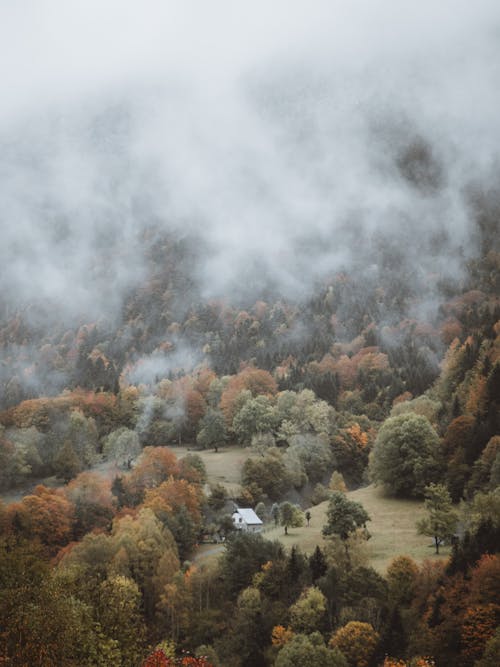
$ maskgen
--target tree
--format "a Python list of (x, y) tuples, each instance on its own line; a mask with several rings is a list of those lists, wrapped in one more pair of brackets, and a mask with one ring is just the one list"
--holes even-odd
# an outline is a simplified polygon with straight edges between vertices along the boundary
[(277, 667), (296, 667), (306, 665), (309, 667), (348, 667), (347, 662), (341, 652), (335, 649), (330, 649), (326, 647), (320, 633), (316, 632), (308, 636), (301, 634), (296, 635), (281, 648), (274, 664)]
[(278, 503), (274, 502), (271, 507), (271, 508), (270, 512), (275, 524), (275, 526), (278, 526), (279, 518), (279, 507)]
[(129, 578), (119, 575), (115, 575), (102, 582), (99, 587), (99, 599), (97, 611), (99, 621), (107, 636), (118, 642), (123, 657), (122, 662), (123, 667), (135, 667), (139, 662), (142, 652), (145, 635), (145, 629), (141, 615), (141, 595), (137, 584)]
[(401, 555), (392, 560), (387, 569), (387, 580), (390, 599), (396, 605), (409, 605), (414, 597), (418, 572), (418, 567), (414, 561), (408, 556)]
[(217, 483), (210, 486), (210, 494), (208, 498), (208, 505), (213, 509), (217, 511), (223, 508), (228, 498), (228, 494), (226, 489), (221, 483)]
[(107, 437), (104, 445), (103, 452), (106, 458), (114, 460), (117, 465), (130, 468), (133, 460), (141, 451), (141, 447), (138, 434), (124, 426), (110, 433)]
[(293, 638), (294, 634), (290, 627), (285, 628), (283, 625), (278, 625), (273, 628), (272, 633), (272, 645), (280, 648), (290, 641)]
[(109, 527), (114, 514), (115, 499), (112, 493), (110, 480), (92, 472), (82, 472), (65, 487), (64, 491), (65, 495), (75, 506), (75, 520), (74, 533), (75, 537), (80, 538), (95, 528), (105, 528)]
[(334, 470), (331, 476), (329, 484), (329, 488), (333, 491), (338, 491), (343, 493), (347, 493), (347, 487), (344, 480), (342, 473), (336, 470)]
[(275, 414), (273, 406), (269, 398), (263, 395), (259, 395), (246, 401), (239, 411), (235, 415), (233, 419), (232, 427), (240, 442), (249, 444), (253, 436), (264, 433), (271, 432), (276, 424)]
[(62, 479), (66, 484), (77, 475), (81, 471), (82, 467), (81, 463), (70, 441), (66, 439), (53, 463), (53, 468), (58, 478)]
[(491, 603), (486, 605), (475, 605), (466, 609), (463, 620), (461, 630), (461, 643), (463, 656), (468, 660), (468, 664), (471, 664), (477, 660), (483, 655), (486, 645), (494, 636), (497, 627), (500, 614), (500, 605)]
[(439, 439), (437, 434), (426, 417), (410, 413), (392, 417), (386, 420), (380, 430), (374, 446), (370, 462), (371, 475), (377, 484), (383, 484), (391, 493), (401, 496), (423, 496), (424, 487), (430, 483), (437, 480), (439, 473), (438, 456), (439, 452)]
[(179, 472), (179, 466), (175, 454), (169, 449), (165, 447), (145, 447), (131, 473), (125, 478), (124, 483), (126, 492), (135, 499), (135, 504), (138, 504), (142, 499), (145, 489), (159, 486), (163, 482), (171, 476), (177, 477)]
[(48, 488), (42, 485), (37, 485), (32, 494), (24, 497), (21, 502), (10, 504), (7, 509), (7, 518), (12, 527), (16, 528), (22, 537), (31, 540), (39, 539), (41, 543), (55, 551), (59, 547), (65, 544), (70, 540), (74, 519), (74, 506), (63, 494), (54, 489)]
[(199, 423), (200, 429), (196, 438), (197, 444), (204, 449), (213, 447), (216, 453), (219, 447), (225, 443), (227, 438), (226, 427), (224, 416), (220, 410), (209, 408), (205, 414), (201, 419)]
[(449, 493), (445, 486), (438, 484), (432, 484), (424, 488), (425, 498), (425, 507), (428, 512), (428, 516), (417, 522), (417, 529), (420, 534), (426, 535), (434, 538), (436, 553), (439, 554), (439, 546), (442, 541), (450, 538), (454, 533), (458, 519), (456, 514), (452, 508), (451, 498)]
[(323, 479), (325, 473), (330, 467), (332, 463), (332, 453), (328, 437), (323, 434), (317, 435), (311, 434), (301, 435), (293, 435), (289, 440), (291, 444), (287, 450), (287, 456), (292, 456), (296, 454), (307, 476), (310, 481), (317, 481)]
[(325, 556), (319, 545), (317, 545), (313, 553), (309, 558), (309, 566), (311, 573), (311, 578), (314, 583), (319, 579), (325, 575), (328, 568)]
[(371, 624), (355, 621), (351, 621), (335, 632), (330, 641), (329, 645), (339, 649), (347, 659), (350, 666), (355, 667), (368, 667), (378, 645), (380, 637)]
[(370, 521), (370, 517), (361, 504), (354, 501), (349, 500), (344, 493), (336, 491), (332, 493), (327, 511), (327, 522), (323, 528), (322, 532), (324, 536), (338, 535), (343, 542), (347, 558), (349, 558), (348, 545), (347, 539), (358, 529), (366, 526), (367, 521)]
[(267, 634), (266, 621), (261, 593), (257, 588), (251, 586), (243, 590), (237, 598), (237, 609), (234, 621), (232, 641), (235, 645), (235, 652), (238, 656), (241, 667), (252, 667), (257, 664), (263, 664), (264, 660), (263, 651), (264, 647), (263, 636)]
[(284, 528), (285, 535), (288, 535), (288, 527), (303, 527), (304, 519), (302, 510), (297, 506), (287, 501), (280, 504), (280, 523)]
[(241, 473), (242, 481), (244, 486), (249, 487), (254, 483), (258, 487), (273, 500), (279, 500), (290, 486), (290, 480), (285, 466), (283, 462), (283, 457), (280, 450), (273, 448), (264, 457), (250, 458), (244, 462)]
[(262, 535), (237, 531), (225, 542), (225, 552), (222, 558), (221, 569), (228, 592), (233, 596), (250, 584), (255, 573), (267, 562), (282, 557), (282, 546), (277, 542), (271, 542), (263, 539)]
[(316, 630), (320, 629), (325, 616), (326, 608), (326, 599), (322, 592), (317, 588), (313, 586), (304, 590), (295, 604), (290, 607), (291, 626), (294, 631), (300, 633), (308, 634)]
[(500, 627), (498, 627), (495, 632), (493, 636), (486, 644), (484, 652), (482, 658), (475, 663), (475, 667), (497, 667), (498, 663), (498, 655), (500, 655)]
[(40, 667), (51, 667), (55, 665), (80, 665), (84, 667), (103, 667), (114, 664), (121, 664), (121, 655), (114, 642), (103, 635), (93, 621), (91, 607), (79, 600), (56, 579), (34, 545), (21, 541), (10, 541), (0, 540), (0, 614), (2, 629), (0, 637), (0, 662), (9, 665), (36, 665)]
[(156, 588), (156, 579), (159, 564), (167, 551), (171, 553), (172, 561), (177, 563), (177, 546), (171, 533), (156, 517), (151, 509), (143, 507), (135, 517), (126, 516), (114, 521), (111, 542), (114, 557), (110, 564), (116, 572), (125, 576), (132, 576), (142, 592), (144, 609), (147, 621), (151, 619), (160, 593)]

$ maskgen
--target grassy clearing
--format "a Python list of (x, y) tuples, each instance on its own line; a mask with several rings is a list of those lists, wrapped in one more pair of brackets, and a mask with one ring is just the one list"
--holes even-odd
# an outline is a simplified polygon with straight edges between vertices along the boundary
[(405, 500), (397, 499), (384, 496), (381, 489), (371, 485), (350, 493), (349, 497), (353, 500), (362, 503), (372, 518), (367, 527), (372, 536), (368, 544), (372, 565), (380, 571), (384, 571), (391, 560), (397, 555), (405, 554), (420, 562), (428, 558), (434, 558), (446, 559), (450, 554), (450, 547), (441, 547), (439, 556), (435, 555), (432, 538), (416, 534), (416, 522), (425, 515), (424, 505), (423, 501)]
[[(418, 535), (415, 527), (416, 521), (425, 514), (423, 502), (397, 499), (385, 497), (380, 489), (372, 485), (349, 493), (349, 498), (361, 503), (372, 517), (368, 527), (371, 537), (367, 545), (371, 565), (380, 572), (385, 572), (387, 566), (395, 556), (405, 554), (420, 562), (428, 558), (447, 558), (450, 552), (449, 547), (441, 548), (439, 556), (435, 556), (431, 538)], [(321, 533), (322, 528), (326, 521), (326, 512), (328, 501), (310, 509), (311, 515), (310, 527), (288, 529), (289, 535), (285, 536), (281, 527), (266, 530), (265, 537), (269, 539), (277, 539), (287, 546), (298, 545), (303, 552), (311, 554), (317, 544), (323, 545), (325, 541)]]
[(250, 454), (249, 450), (244, 449), (240, 447), (229, 447), (221, 448), (217, 453), (213, 450), (204, 450), (198, 451), (184, 447), (177, 447), (170, 447), (179, 459), (189, 453), (194, 453), (200, 456), (204, 463), (207, 471), (208, 482), (212, 484), (219, 483), (223, 485), (231, 493), (237, 490), (240, 485), (240, 475), (243, 464)]
[[(380, 488), (371, 485), (348, 493), (349, 498), (361, 503), (368, 512), (371, 518), (368, 527), (371, 537), (367, 545), (371, 565), (380, 572), (385, 572), (387, 566), (395, 556), (405, 554), (420, 562), (428, 558), (446, 559), (450, 553), (450, 547), (441, 547), (439, 556), (435, 555), (432, 539), (417, 534), (416, 523), (425, 513), (423, 502), (419, 501), (395, 499), (385, 496)], [(239, 488), (241, 467), (251, 452), (240, 447), (227, 447), (216, 453), (212, 450), (196, 451), (205, 463), (209, 483), (222, 483), (231, 494)], [(317, 544), (323, 545), (325, 541), (321, 533), (326, 517), (328, 502), (310, 508), (311, 516), (310, 525), (299, 528), (290, 528), (286, 537), (282, 527), (266, 526), (264, 536), (268, 539), (277, 539), (288, 547), (296, 545), (305, 553), (311, 554)], [(184, 456), (189, 450), (185, 447), (172, 447), (178, 457)]]

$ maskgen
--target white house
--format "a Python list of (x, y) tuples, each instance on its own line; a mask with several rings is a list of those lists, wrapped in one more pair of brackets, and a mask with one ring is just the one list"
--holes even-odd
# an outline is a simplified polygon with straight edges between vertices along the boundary
[(261, 532), (264, 523), (261, 520), (251, 508), (239, 508), (233, 513), (232, 517), (234, 525), (237, 530), (242, 530), (248, 532)]

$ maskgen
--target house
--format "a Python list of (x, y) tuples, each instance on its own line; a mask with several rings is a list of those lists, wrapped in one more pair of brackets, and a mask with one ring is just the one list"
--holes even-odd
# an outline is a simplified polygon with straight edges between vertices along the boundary
[(263, 523), (261, 520), (251, 508), (237, 508), (232, 515), (234, 525), (237, 530), (242, 530), (246, 532), (261, 532), (263, 527)]

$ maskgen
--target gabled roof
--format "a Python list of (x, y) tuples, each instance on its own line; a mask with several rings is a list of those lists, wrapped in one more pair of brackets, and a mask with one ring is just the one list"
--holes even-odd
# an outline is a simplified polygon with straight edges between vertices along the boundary
[(244, 522), (248, 525), (262, 525), (263, 522), (261, 520), (256, 514), (253, 509), (249, 508), (238, 508), (235, 512), (242, 517)]

